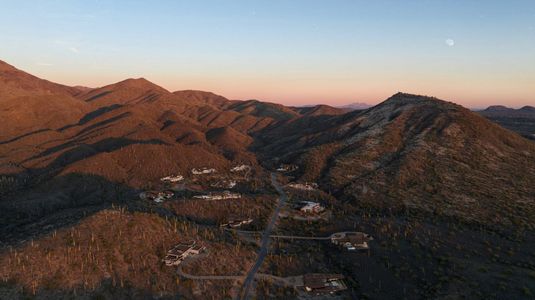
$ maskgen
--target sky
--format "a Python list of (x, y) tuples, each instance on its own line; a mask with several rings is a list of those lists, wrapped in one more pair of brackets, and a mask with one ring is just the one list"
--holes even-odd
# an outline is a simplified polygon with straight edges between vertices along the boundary
[(28, 1), (0, 1), (0, 59), (37, 76), (63, 84), (96, 87), (131, 78), (143, 77), (171, 91), (189, 89), (212, 91), (231, 99), (257, 99), (292, 105), (321, 104), (340, 105), (355, 102), (378, 103), (399, 91), (434, 96), (473, 108), (499, 104), (515, 107), (535, 104), (535, 0), (391, 0), (303, 0), (121, 1), (70, 0)]

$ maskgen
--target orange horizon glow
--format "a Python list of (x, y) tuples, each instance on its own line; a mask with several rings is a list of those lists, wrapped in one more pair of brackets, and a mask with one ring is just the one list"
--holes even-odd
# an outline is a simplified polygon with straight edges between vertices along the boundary
[(372, 105), (378, 104), (394, 94), (400, 92), (431, 96), (444, 100), (454, 102), (469, 108), (485, 108), (491, 105), (504, 105), (509, 107), (518, 108), (528, 105), (535, 105), (533, 94), (522, 92), (530, 90), (532, 86), (527, 82), (511, 81), (492, 84), (482, 80), (465, 81), (461, 78), (457, 78), (456, 82), (447, 85), (429, 75), (425, 81), (390, 78), (383, 83), (373, 78), (358, 78), (354, 80), (344, 79), (330, 80), (329, 78), (305, 79), (249, 78), (245, 77), (240, 81), (222, 76), (194, 76), (190, 78), (186, 75), (178, 76), (144, 76), (139, 71), (130, 76), (126, 74), (119, 76), (104, 71), (105, 76), (88, 77), (88, 74), (66, 74), (50, 72), (33, 67), (29, 72), (44, 79), (63, 84), (73, 86), (79, 85), (94, 88), (116, 83), (125, 79), (142, 77), (172, 92), (180, 90), (198, 90), (210, 92), (223, 96), (231, 100), (248, 100), (252, 99), (292, 106), (324, 104), (335, 106), (341, 106), (353, 103), (364, 103)]
[(41, 78), (68, 85), (103, 86), (130, 78), (143, 77), (171, 91), (190, 89), (209, 91), (231, 99), (255, 99), (289, 105), (309, 105), (321, 103), (336, 106), (357, 102), (376, 104), (399, 91), (431, 96), (454, 102), (469, 108), (482, 108), (492, 105), (518, 107), (535, 104), (535, 1), (486, 1), (483, 6), (479, 1), (384, 1), (342, 0), (332, 3), (325, 1), (157, 1), (74, 1), (14, 1), (4, 4), (0, 12), (0, 28), (6, 29), (0, 36), (0, 59)]

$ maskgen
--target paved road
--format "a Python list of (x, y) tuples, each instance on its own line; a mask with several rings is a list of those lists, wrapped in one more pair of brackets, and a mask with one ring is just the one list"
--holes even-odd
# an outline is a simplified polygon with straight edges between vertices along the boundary
[(322, 237), (306, 236), (297, 236), (279, 235), (271, 235), (270, 238), (282, 239), (303, 240), (330, 240), (331, 238), (331, 236)]
[(177, 269), (177, 274), (185, 278), (191, 279), (194, 280), (239, 280), (243, 279), (243, 275), (193, 275), (185, 273), (182, 271), (182, 267), (180, 264)]
[(273, 186), (279, 194), (278, 202), (271, 216), (268, 224), (262, 235), (261, 242), (260, 250), (257, 259), (255, 263), (248, 273), (244, 281), (241, 292), (238, 297), (238, 299), (248, 299), (252, 283), (254, 279), (256, 274), (261, 266), (264, 260), (267, 255), (270, 242), (270, 237), (271, 233), (275, 227), (278, 216), (281, 209), (287, 201), (287, 197), (282, 188), (277, 181), (276, 174), (271, 172), (271, 182)]

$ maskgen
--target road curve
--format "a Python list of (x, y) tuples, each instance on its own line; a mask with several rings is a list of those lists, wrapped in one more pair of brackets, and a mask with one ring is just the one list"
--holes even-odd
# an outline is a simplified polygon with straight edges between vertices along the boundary
[(254, 279), (256, 274), (261, 266), (264, 260), (267, 255), (270, 242), (270, 237), (271, 233), (275, 227), (277, 219), (281, 209), (287, 201), (287, 197), (282, 188), (277, 181), (276, 174), (271, 172), (271, 182), (273, 186), (279, 194), (277, 204), (262, 235), (259, 253), (256, 261), (248, 273), (243, 283), (242, 289), (239, 295), (238, 294), (238, 299), (248, 299), (252, 283)]

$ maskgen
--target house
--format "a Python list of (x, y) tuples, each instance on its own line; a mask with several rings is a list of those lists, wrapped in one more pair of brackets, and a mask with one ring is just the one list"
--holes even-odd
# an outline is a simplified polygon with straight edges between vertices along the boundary
[(233, 193), (229, 191), (224, 191), (222, 192), (215, 192), (207, 194), (194, 196), (192, 197), (197, 199), (212, 200), (218, 200), (233, 199), (237, 199), (241, 198), (241, 194), (237, 193)]
[(303, 275), (303, 282), (304, 288), (308, 293), (316, 295), (325, 294), (332, 294), (347, 289), (346, 283), (342, 280), (345, 278), (343, 274), (328, 274), (314, 273), (311, 273)]
[(143, 192), (139, 195), (142, 200), (151, 200), (155, 202), (160, 203), (164, 201), (165, 200), (172, 198), (175, 194), (171, 191), (165, 190), (167, 191), (147, 191)]
[(211, 187), (220, 188), (228, 188), (230, 189), (235, 187), (237, 183), (236, 180), (223, 180), (219, 181), (210, 185)]
[(156, 191), (144, 191), (139, 194), (140, 199), (145, 200), (154, 200), (157, 196), (158, 198), (158, 192)]
[(325, 210), (325, 209), (320, 203), (308, 201), (303, 201), (299, 203), (301, 204), (301, 205), (299, 209), (302, 213), (306, 213), (309, 214), (314, 213), (319, 213)]
[(169, 175), (171, 176), (167, 176), (160, 179), (163, 182), (175, 183), (183, 180), (185, 178), (181, 175)]
[(251, 169), (251, 166), (243, 164), (238, 166), (233, 167), (230, 171), (234, 173), (248, 171)]
[(294, 171), (298, 169), (298, 167), (297, 165), (287, 164), (281, 164), (276, 170), (276, 171), (281, 172), (290, 172)]
[(160, 195), (165, 199), (169, 199), (173, 197), (174, 195), (175, 194), (171, 191), (168, 190), (160, 192)]
[(287, 184), (288, 187), (300, 190), (312, 191), (317, 189), (318, 188), (318, 184), (314, 183), (303, 183), (305, 184), (299, 183), (291, 183)]
[(162, 261), (168, 266), (174, 266), (178, 265), (188, 257), (200, 254), (205, 250), (205, 247), (193, 240), (189, 241), (182, 242), (176, 245), (171, 249), (167, 253), (165, 257)]
[(247, 219), (236, 219), (230, 220), (228, 221), (230, 222), (221, 224), (220, 227), (237, 228), (243, 226), (241, 225), (246, 225), (252, 223), (254, 219), (250, 218), (245, 218)]
[(340, 233), (336, 233), (331, 236), (331, 242), (334, 244), (342, 247), (349, 251), (364, 250), (369, 250), (368, 242), (374, 239), (366, 233), (360, 232), (342, 232)]
[(215, 173), (217, 169), (204, 167), (200, 169), (193, 168), (192, 171), (191, 169), (192, 174), (197, 175), (208, 174)]

